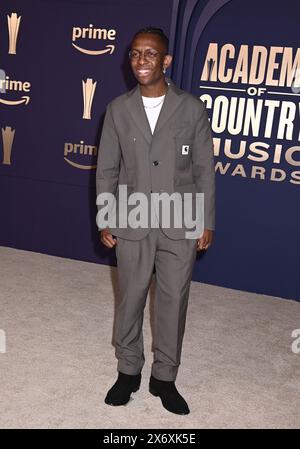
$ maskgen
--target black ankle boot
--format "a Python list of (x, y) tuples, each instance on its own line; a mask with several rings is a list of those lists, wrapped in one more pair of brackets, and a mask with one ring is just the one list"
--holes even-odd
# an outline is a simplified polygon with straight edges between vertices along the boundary
[(141, 374), (135, 375), (129, 375), (119, 372), (118, 379), (112, 387), (108, 392), (105, 401), (106, 404), (115, 406), (124, 405), (129, 402), (131, 393), (135, 392), (139, 389), (141, 381)]
[(151, 394), (155, 396), (160, 397), (162, 404), (167, 410), (173, 413), (182, 415), (189, 414), (190, 412), (188, 405), (184, 399), (179, 393), (176, 388), (174, 381), (162, 381), (155, 378), (151, 375), (149, 386), (149, 390)]

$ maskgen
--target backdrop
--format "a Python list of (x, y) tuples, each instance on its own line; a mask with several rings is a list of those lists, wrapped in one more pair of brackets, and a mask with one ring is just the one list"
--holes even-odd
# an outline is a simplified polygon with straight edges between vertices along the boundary
[(198, 256), (192, 279), (222, 286), (300, 300), (300, 220), (299, 203), (300, 163), (299, 131), (300, 53), (298, 46), (298, 21), (300, 6), (298, 0), (290, 0), (279, 5), (272, 1), (200, 0), (29, 0), (1, 0), (0, 11), (0, 155), (1, 245), (105, 264), (116, 264), (114, 252), (100, 245), (95, 219), (95, 169), (99, 139), (106, 105), (111, 99), (135, 86), (127, 57), (130, 40), (137, 29), (149, 25), (161, 27), (169, 35), (174, 62), (168, 74), (178, 86), (188, 90), (205, 101), (213, 130), (217, 180), (217, 224), (214, 244), (206, 254)]

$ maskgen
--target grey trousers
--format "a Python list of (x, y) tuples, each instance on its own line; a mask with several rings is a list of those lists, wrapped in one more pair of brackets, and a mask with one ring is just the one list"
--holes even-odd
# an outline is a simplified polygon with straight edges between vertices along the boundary
[(119, 237), (116, 247), (120, 301), (116, 311), (115, 332), (116, 356), (118, 360), (117, 370), (125, 374), (134, 375), (140, 373), (145, 362), (142, 327), (145, 304), (152, 277), (154, 265), (156, 269), (156, 285), (154, 309), (154, 339), (153, 343), (154, 355), (151, 374), (157, 379), (167, 381), (175, 381), (180, 363), (183, 338), (184, 334), (191, 278), (197, 251), (196, 250), (197, 240), (193, 239), (173, 240), (167, 237), (160, 228), (153, 228), (144, 239), (137, 241), (126, 240)]

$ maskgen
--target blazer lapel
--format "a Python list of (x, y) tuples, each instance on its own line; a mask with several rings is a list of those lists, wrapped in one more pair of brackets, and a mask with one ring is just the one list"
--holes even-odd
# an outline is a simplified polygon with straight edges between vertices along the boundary
[(148, 143), (150, 144), (152, 139), (152, 134), (151, 130), (145, 110), (143, 105), (142, 98), (138, 84), (133, 90), (129, 92), (128, 96), (125, 101), (128, 110), (136, 124), (139, 128), (143, 134)]
[(168, 84), (168, 88), (164, 102), (162, 107), (154, 130), (154, 134), (160, 130), (174, 113), (181, 103), (184, 97), (182, 94), (184, 92), (179, 89), (176, 86), (171, 80), (167, 79)]
[[(143, 134), (148, 143), (151, 144), (152, 138), (152, 133), (143, 104), (139, 86), (138, 84), (134, 89), (129, 92), (125, 102), (128, 110), (136, 124)], [(182, 101), (184, 97), (181, 90), (177, 88), (175, 84), (171, 80), (167, 79), (168, 87), (165, 99), (158, 118), (154, 132), (154, 134), (159, 131), (174, 113)]]

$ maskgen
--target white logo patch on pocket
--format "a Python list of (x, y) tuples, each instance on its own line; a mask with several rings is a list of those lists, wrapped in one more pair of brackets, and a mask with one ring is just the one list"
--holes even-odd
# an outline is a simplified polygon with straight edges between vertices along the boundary
[(190, 146), (188, 145), (182, 145), (182, 155), (186, 155), (188, 154), (190, 150)]

